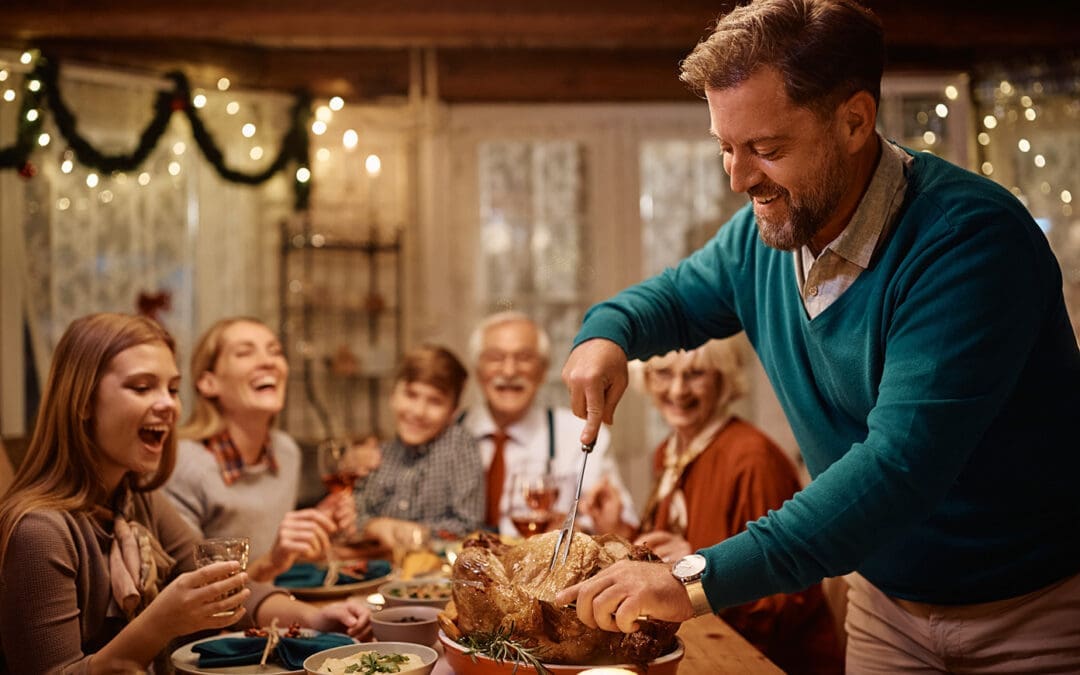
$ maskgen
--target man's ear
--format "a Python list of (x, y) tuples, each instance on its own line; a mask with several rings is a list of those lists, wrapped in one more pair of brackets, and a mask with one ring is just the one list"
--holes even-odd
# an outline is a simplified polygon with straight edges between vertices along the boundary
[(199, 394), (203, 397), (208, 399), (212, 399), (218, 397), (218, 382), (216, 376), (211, 371), (204, 371), (195, 382), (195, 386)]
[(848, 151), (854, 154), (863, 148), (866, 143), (873, 137), (876, 131), (876, 120), (877, 106), (872, 95), (863, 89), (854, 94), (841, 104), (838, 114), (839, 131)]

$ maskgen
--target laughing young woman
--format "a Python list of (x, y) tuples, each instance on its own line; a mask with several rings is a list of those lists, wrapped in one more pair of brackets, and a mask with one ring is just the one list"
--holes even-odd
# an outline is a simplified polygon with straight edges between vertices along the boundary
[[(144, 669), (177, 637), (205, 629), (221, 629), (249, 616), (263, 626), (276, 618), (285, 625), (295, 622), (321, 630), (343, 630), (358, 636), (369, 630), (369, 611), (355, 602), (338, 603), (319, 610), (265, 585), (251, 584), (236, 562), (220, 562), (195, 570), (192, 551), (199, 538), (157, 489), (169, 476), (176, 460), (175, 424), (180, 413), (179, 380), (172, 337), (150, 319), (116, 314), (95, 314), (73, 321), (57, 344), (28, 451), (9, 491), (0, 502), (0, 673), (94, 673)], [(214, 616), (232, 610), (232, 616)]]
[(194, 413), (179, 430), (178, 468), (163, 488), (182, 515), (205, 536), (248, 536), (251, 541), (250, 576), (257, 581), (268, 581), (287, 569), (299, 558), (310, 560), (325, 557), (333, 533), (354, 528), (356, 506), (347, 491), (330, 495), (314, 508), (295, 510), (301, 470), (301, 452), (296, 442), (273, 424), (284, 405), (289, 368), (279, 339), (264, 323), (252, 318), (231, 318), (218, 321), (200, 339), (192, 356), (191, 371), (197, 396)]

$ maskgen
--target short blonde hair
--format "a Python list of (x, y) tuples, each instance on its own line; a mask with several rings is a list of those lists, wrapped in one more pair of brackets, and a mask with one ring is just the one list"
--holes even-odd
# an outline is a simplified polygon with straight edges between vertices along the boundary
[(653, 357), (645, 361), (635, 360), (629, 363), (629, 382), (631, 387), (642, 394), (649, 395), (647, 376), (648, 370), (667, 366), (676, 356), (688, 353), (692, 355), (692, 363), (697, 367), (717, 372), (721, 378), (721, 389), (717, 401), (717, 409), (725, 408), (741, 398), (749, 391), (748, 382), (745, 372), (746, 354), (740, 338), (735, 336), (726, 338), (710, 340), (697, 348), (688, 352), (684, 350), (677, 350)]

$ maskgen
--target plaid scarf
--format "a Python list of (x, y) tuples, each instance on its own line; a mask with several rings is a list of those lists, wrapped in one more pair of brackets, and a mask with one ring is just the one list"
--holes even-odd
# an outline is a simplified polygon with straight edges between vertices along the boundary
[[(242, 457), (232, 441), (228, 431), (223, 431), (202, 441), (204, 445), (214, 456), (218, 464), (223, 481), (228, 486), (237, 481), (243, 473), (245, 465)], [(271, 472), (276, 474), (278, 467), (268, 438), (262, 449), (261, 459), (251, 466), (257, 466), (265, 464)]]

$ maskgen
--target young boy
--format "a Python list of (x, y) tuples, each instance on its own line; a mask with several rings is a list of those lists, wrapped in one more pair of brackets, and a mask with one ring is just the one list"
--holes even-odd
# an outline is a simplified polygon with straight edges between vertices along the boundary
[(427, 539), (431, 532), (462, 536), (482, 526), (484, 502), (483, 468), (478, 450), (473, 437), (453, 422), (467, 376), (467, 370), (450, 351), (440, 346), (424, 345), (407, 352), (399, 367), (390, 401), (395, 425), (395, 438), (381, 443), (382, 461), (378, 469), (358, 483), (356, 490), (357, 518), (364, 533), (395, 549), (416, 547)]

